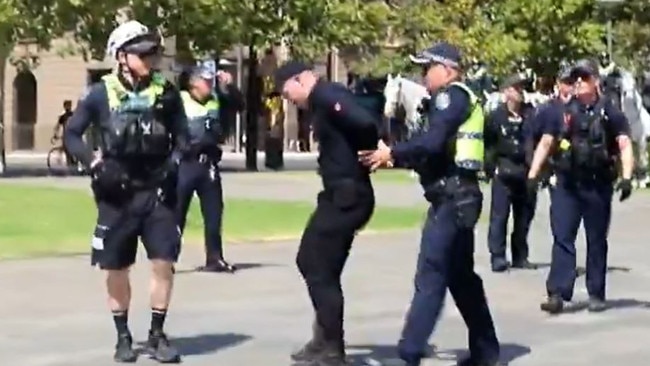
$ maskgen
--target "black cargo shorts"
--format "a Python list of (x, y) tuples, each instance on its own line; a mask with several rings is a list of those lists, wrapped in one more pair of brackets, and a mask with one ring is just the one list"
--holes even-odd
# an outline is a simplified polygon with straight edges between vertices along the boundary
[(139, 239), (143, 243), (149, 259), (162, 260), (172, 262), (176, 262), (178, 258), (181, 244), (181, 232), (176, 221), (174, 209), (170, 204), (163, 202), (157, 190), (135, 191), (129, 198), (118, 203), (97, 198), (98, 217), (92, 240), (91, 264), (106, 270), (118, 270), (127, 268), (135, 263)]

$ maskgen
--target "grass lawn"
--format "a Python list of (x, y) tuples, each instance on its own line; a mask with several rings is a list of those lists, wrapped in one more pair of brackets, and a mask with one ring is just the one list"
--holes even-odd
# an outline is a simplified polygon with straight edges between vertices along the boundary
[[(0, 258), (29, 257), (88, 252), (96, 218), (96, 208), (88, 190), (82, 190), (3, 184), (0, 188)], [(224, 235), (227, 242), (235, 242), (298, 237), (301, 233), (307, 219), (313, 208), (313, 203), (250, 200), (240, 199), (229, 199), (225, 201), (226, 209), (224, 220)], [(372, 231), (393, 230), (416, 228), (421, 224), (425, 212), (424, 208), (382, 208), (378, 207), (372, 220), (367, 229)], [(202, 243), (202, 222), (197, 205), (192, 205), (186, 235), (186, 242)]]

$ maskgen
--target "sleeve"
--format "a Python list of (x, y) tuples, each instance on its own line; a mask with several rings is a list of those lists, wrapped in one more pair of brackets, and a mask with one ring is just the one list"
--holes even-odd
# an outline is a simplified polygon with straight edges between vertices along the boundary
[(64, 130), (63, 141), (64, 145), (68, 152), (82, 163), (85, 167), (89, 168), (93, 160), (93, 152), (91, 148), (85, 144), (83, 137), (86, 130), (90, 127), (93, 122), (97, 122), (99, 106), (106, 101), (106, 90), (104, 84), (98, 83), (88, 88), (77, 104), (77, 105)]
[(330, 85), (317, 85), (314, 90), (315, 94), (313, 99), (317, 109), (325, 111), (328, 115), (332, 116), (331, 120), (336, 124), (336, 127), (359, 138), (363, 146), (374, 147), (379, 139), (379, 128), (380, 122), (367, 110), (358, 104), (351, 94), (347, 90)]
[(445, 91), (438, 94), (429, 110), (429, 127), (428, 131), (409, 140), (395, 145), (392, 150), (394, 160), (408, 160), (415, 156), (429, 155), (441, 152), (446, 148), (447, 141), (455, 135), (460, 127), (468, 117), (471, 112), (471, 101), (470, 97), (466, 91), (457, 86), (452, 86)]
[(182, 99), (178, 90), (170, 84), (168, 86), (166, 101), (166, 109), (169, 123), (172, 135), (174, 153), (184, 155), (189, 151), (189, 145), (188, 123), (184, 108)]
[(613, 103), (609, 102), (605, 105), (605, 114), (607, 115), (611, 132), (614, 137), (617, 137), (622, 135), (629, 136), (631, 132), (629, 122), (628, 120), (621, 110), (616, 107)]
[(485, 136), (485, 148), (488, 149), (492, 148), (496, 143), (498, 139), (498, 132), (496, 124), (498, 120), (498, 114), (500, 111), (500, 107), (486, 115), (485, 120), (484, 134)]
[(564, 115), (562, 110), (556, 106), (550, 106), (545, 108), (538, 114), (537, 118), (537, 122), (539, 129), (540, 135), (550, 135), (554, 137), (559, 137), (561, 132), (561, 128), (564, 122)]
[(229, 108), (234, 111), (239, 112), (243, 111), (244, 107), (244, 97), (237, 87), (233, 85), (228, 85), (225, 87), (225, 91), (218, 94), (221, 103), (225, 108)]

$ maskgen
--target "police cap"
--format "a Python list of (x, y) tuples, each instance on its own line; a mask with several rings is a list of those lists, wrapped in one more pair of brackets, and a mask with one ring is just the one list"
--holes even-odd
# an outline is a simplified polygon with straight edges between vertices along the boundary
[(277, 92), (281, 92), (284, 85), (288, 80), (296, 76), (305, 71), (312, 70), (312, 67), (302, 62), (293, 60), (285, 63), (277, 69), (274, 76), (275, 90)]
[(557, 75), (557, 80), (561, 82), (571, 82), (573, 78), (572, 77), (572, 72), (571, 74), (572, 69), (569, 67), (563, 66), (565, 67), (561, 67)]
[(191, 78), (194, 78), (208, 80), (213, 80), (216, 76), (214, 72), (210, 69), (204, 66), (197, 66), (191, 69), (190, 74)]
[(162, 49), (161, 41), (159, 35), (155, 33), (149, 33), (144, 35), (137, 37), (129, 41), (120, 48), (126, 53), (129, 54), (141, 55), (152, 54)]
[(571, 76), (575, 78), (594, 77), (599, 77), (599, 68), (598, 64), (594, 61), (589, 59), (581, 59), (575, 63), (571, 70)]
[(515, 86), (520, 86), (525, 83), (527, 82), (527, 78), (519, 73), (517, 73), (508, 77), (507, 77), (501, 85), (501, 89), (504, 89)]
[(431, 47), (424, 50), (415, 55), (410, 55), (409, 57), (412, 62), (419, 65), (434, 64), (440, 64), (457, 69), (461, 67), (462, 58), (459, 49), (455, 46), (446, 42), (438, 42)]

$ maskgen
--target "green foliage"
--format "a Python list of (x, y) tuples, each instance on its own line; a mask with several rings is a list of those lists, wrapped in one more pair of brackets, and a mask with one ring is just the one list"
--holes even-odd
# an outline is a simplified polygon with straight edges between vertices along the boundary
[(322, 58), (331, 47), (337, 47), (350, 67), (357, 72), (369, 74), (412, 71), (406, 56), (438, 40), (446, 40), (459, 45), (467, 58), (479, 58), (487, 62), (498, 75), (510, 72), (515, 58), (527, 57), (538, 74), (554, 74), (559, 61), (593, 55), (605, 49), (606, 19), (611, 18), (614, 24), (614, 45), (616, 61), (628, 65), (641, 66), (650, 57), (650, 2), (643, 0), (627, 0), (616, 6), (606, 8), (596, 0), (382, 0), (255, 0), (243, 1), (221, 0), (102, 0), (5, 0), (0, 2), (0, 48), (9, 49), (20, 39), (30, 39), (47, 48), (51, 39), (71, 30), (88, 58), (102, 58), (107, 37), (116, 24), (115, 15), (119, 9), (130, 8), (135, 18), (150, 26), (157, 27), (167, 35), (175, 34), (195, 56), (217, 55), (237, 44), (253, 45), (259, 50), (284, 42), (289, 45), (293, 57), (308, 60)]

